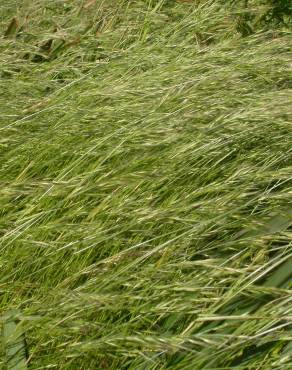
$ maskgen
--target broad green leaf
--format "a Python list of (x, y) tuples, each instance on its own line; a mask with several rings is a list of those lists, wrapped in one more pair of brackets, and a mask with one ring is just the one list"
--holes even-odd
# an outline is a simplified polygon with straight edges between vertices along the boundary
[(10, 310), (7, 314), (3, 326), (3, 338), (5, 350), (6, 358), (6, 362), (7, 370), (27, 370), (26, 359), (26, 354), (25, 341), (23, 333), (18, 330), (17, 320), (18, 310)]

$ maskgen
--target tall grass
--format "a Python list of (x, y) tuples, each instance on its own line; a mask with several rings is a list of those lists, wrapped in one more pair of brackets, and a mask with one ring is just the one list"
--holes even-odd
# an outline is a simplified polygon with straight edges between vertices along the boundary
[[(245, 38), (239, 30), (234, 8), (217, 1), (47, 1), (13, 1), (0, 4), (1, 22), (0, 147), (1, 153), (0, 182), (0, 308), (3, 327), (6, 312), (16, 309), (21, 312), (18, 328), (25, 333), (28, 355), (27, 361), (30, 369), (198, 369), (288, 369), (291, 365), (291, 273), (292, 269), (291, 228), (292, 209), (291, 196), (291, 31), (284, 25), (268, 30), (256, 30)], [(4, 346), (0, 359), (0, 367), (8, 367)]]

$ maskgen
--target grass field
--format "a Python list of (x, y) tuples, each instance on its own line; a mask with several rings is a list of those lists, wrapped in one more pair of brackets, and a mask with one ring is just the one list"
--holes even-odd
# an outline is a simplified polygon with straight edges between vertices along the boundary
[[(28, 369), (197, 370), (233, 369), (281, 370), (292, 369), (292, 247), (291, 242), (292, 200), (291, 193), (292, 163), (292, 86), (291, 29), (286, 25), (254, 26), (242, 27), (242, 8), (221, 1), (23, 0), (0, 1), (0, 326), (3, 345), (0, 350), (0, 369), (15, 370), (9, 358), (9, 348), (21, 333), (25, 335)], [(7, 314), (17, 309), (17, 330), (7, 337)], [(260, 6), (251, 11), (266, 10)]]

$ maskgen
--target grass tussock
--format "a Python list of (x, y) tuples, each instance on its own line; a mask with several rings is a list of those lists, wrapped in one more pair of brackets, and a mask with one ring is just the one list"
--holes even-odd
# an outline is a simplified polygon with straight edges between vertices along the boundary
[[(0, 182), (0, 325), (5, 327), (5, 312), (18, 309), (18, 329), (25, 333), (29, 369), (175, 369), (179, 370), (246, 369), (284, 370), (291, 366), (291, 273), (292, 269), (291, 226), (292, 211), (291, 194), (292, 153), (291, 128), (292, 98), (291, 30), (284, 24), (255, 30), (244, 38), (238, 27), (237, 9), (219, 1), (57, 1), (10, 1), (1, 3), (0, 83)], [(2, 347), (0, 367), (7, 368), (7, 351)]]

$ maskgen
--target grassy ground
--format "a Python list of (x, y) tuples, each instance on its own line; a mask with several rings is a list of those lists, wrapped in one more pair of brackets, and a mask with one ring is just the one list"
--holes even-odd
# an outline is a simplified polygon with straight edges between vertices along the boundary
[[(218, 1), (110, 1), (13, 0), (1, 3), (0, 83), (0, 303), (1, 325), (5, 327), (5, 314), (12, 309), (19, 309), (19, 328), (26, 333), (29, 369), (125, 369), (138, 370), (287, 369), (292, 367), (291, 292), (292, 251), (291, 244), (291, 176), (292, 172), (291, 97), (292, 66), (291, 57), (291, 33), (288, 28), (260, 29), (244, 38), (238, 31), (238, 19), (233, 8)], [(2, 346), (0, 368), (7, 368), (7, 350)]]

